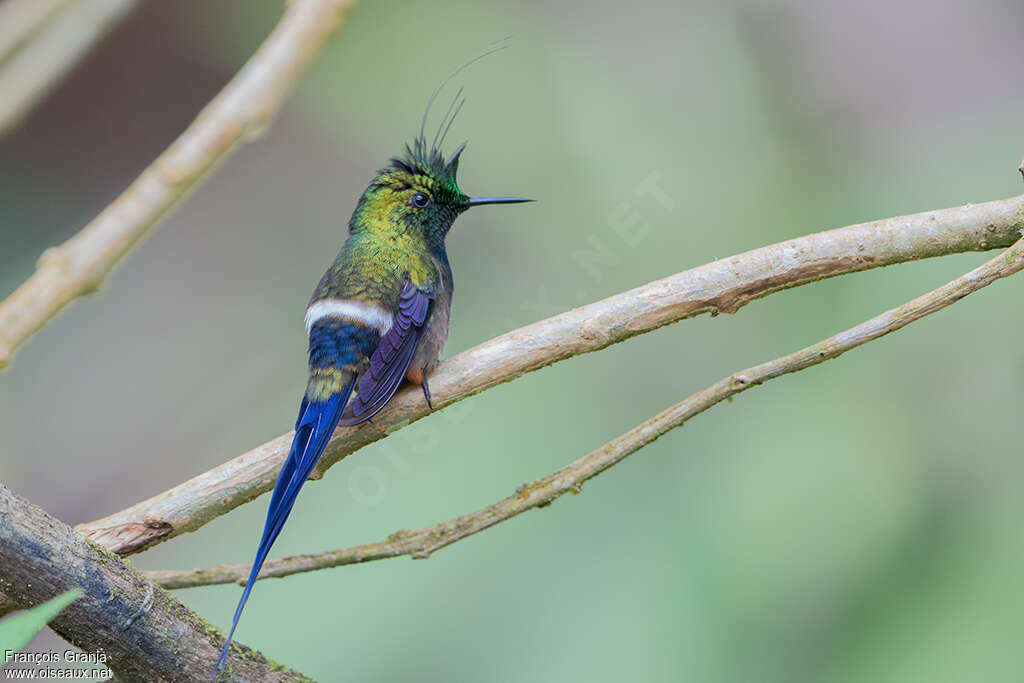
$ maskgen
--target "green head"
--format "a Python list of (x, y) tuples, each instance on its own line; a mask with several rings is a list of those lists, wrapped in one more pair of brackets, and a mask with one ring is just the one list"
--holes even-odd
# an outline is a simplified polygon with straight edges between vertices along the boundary
[(446, 160), (438, 146), (428, 144), (421, 134), (412, 145), (406, 145), (405, 155), (391, 159), (390, 165), (381, 170), (365, 190), (349, 223), (350, 231), (354, 234), (367, 232), (390, 236), (405, 235), (411, 237), (421, 236), (428, 246), (441, 246), (455, 219), (469, 208), (486, 204), (517, 203), (533, 201), (529, 199), (514, 197), (471, 197), (461, 192), (456, 179), (460, 156), (465, 147), (465, 142)]

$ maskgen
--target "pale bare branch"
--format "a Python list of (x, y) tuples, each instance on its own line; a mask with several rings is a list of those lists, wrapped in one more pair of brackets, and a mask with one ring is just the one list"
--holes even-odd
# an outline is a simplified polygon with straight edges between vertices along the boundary
[[(666, 324), (703, 313), (731, 313), (753, 300), (778, 290), (845, 273), (917, 259), (960, 252), (1009, 246), (1024, 226), (1024, 195), (1014, 198), (870, 222), (801, 237), (709, 263), (504, 334), (444, 361), (431, 377), (434, 407), (441, 408), (529, 372), (576, 355), (595, 351)], [(135, 553), (182, 533), (193, 531), (271, 488), (291, 442), (289, 432), (165, 492), (105, 518), (75, 527), (100, 544), (120, 554)], [(315, 478), (346, 455), (429, 414), (419, 389), (401, 391), (388, 408), (367, 425), (339, 429), (318, 467)]]
[(114, 266), (137, 244), (139, 240), (217, 165), (241, 143), (258, 135), (266, 128), (304, 68), (341, 20), (342, 13), (354, 0), (294, 0), (288, 4), (284, 16), (260, 48), (218, 96), (200, 114), (187, 130), (99, 215), (68, 241), (43, 253), (36, 272), (0, 304), (0, 368), (5, 366), (16, 349), (73, 299), (95, 290)]
[[(572, 355), (595, 350), (670, 322), (704, 312), (732, 312), (751, 300), (780, 289), (847, 272), (923, 258), (1011, 244), (1024, 227), (1024, 196), (998, 201), (883, 220), (811, 235), (720, 260), (503, 335), (444, 362), (432, 380), (437, 405), (447, 405), (494, 385)], [(77, 527), (108, 549), (125, 554), (140, 551), (176, 535), (199, 528), (213, 518), (249, 500), (270, 487), (290, 441), (290, 432), (164, 493), (104, 519)], [(425, 415), (418, 392), (404, 391), (396, 399), (396, 406), (381, 415), (374, 429), (340, 430), (333, 441), (325, 467), (352, 451)], [(386, 542), (335, 552), (339, 564), (403, 553)], [(175, 573), (171, 581), (236, 581), (238, 568), (201, 570), (194, 577), (182, 579)], [(17, 608), (16, 604), (0, 595), (0, 615)], [(276, 570), (272, 561), (265, 571)]]
[[(552, 474), (522, 486), (512, 495), (489, 506), (444, 522), (412, 531), (397, 531), (384, 541), (320, 553), (284, 556), (267, 561), (258, 578), (282, 577), (297, 573), (406, 555), (423, 559), (435, 551), (534, 508), (546, 506), (567, 492), (578, 493), (584, 483), (693, 417), (726, 399), (772, 379), (817, 365), (938, 311), (997, 280), (1024, 269), (1024, 240), (1020, 240), (1009, 249), (981, 266), (928, 293), (817, 343), (779, 358), (733, 373), (685, 399)], [(183, 588), (237, 582), (244, 584), (251, 565), (223, 565), (213, 568), (173, 571), (149, 571), (147, 576), (166, 588)]]

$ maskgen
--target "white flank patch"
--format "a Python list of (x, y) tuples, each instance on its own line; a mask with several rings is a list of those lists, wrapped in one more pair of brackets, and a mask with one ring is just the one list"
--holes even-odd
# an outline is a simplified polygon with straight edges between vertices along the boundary
[(305, 314), (305, 325), (308, 334), (314, 324), (325, 317), (333, 317), (357, 321), (378, 329), (383, 336), (393, 325), (393, 316), (380, 308), (361, 302), (349, 300), (329, 299), (321, 299), (310, 305)]

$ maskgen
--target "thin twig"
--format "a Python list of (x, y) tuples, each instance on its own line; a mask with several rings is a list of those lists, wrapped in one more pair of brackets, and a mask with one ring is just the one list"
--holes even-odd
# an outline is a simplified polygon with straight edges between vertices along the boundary
[[(817, 343), (779, 358), (733, 373), (660, 413), (554, 473), (522, 486), (512, 495), (489, 506), (444, 522), (412, 531), (399, 531), (380, 542), (320, 553), (285, 556), (267, 561), (258, 578), (282, 577), (297, 573), (406, 555), (422, 559), (442, 548), (529, 510), (548, 505), (567, 492), (578, 493), (584, 483), (676, 427), (720, 402), (772, 379), (817, 365), (938, 311), (997, 280), (1024, 269), (1024, 242), (1023, 238), (1006, 251), (979, 267), (928, 293)], [(245, 581), (251, 565), (231, 565), (204, 569), (146, 572), (147, 576), (165, 588), (183, 588)]]
[(20, 122), (89, 52), (137, 4), (139, 0), (8, 0), (0, 4), (0, 94), (0, 136)]
[(0, 304), (0, 369), (7, 365), (14, 351), (73, 299), (96, 290), (113, 267), (163, 217), (240, 144), (264, 132), (303, 69), (341, 21), (342, 13), (354, 0), (292, 0), (278, 25), (249, 61), (179, 138), (162, 154), (112, 203), (70, 240), (43, 253), (35, 273)]
[[(0, 484), (0, 587), (24, 606), (37, 605), (72, 588), (80, 588), (84, 594), (48, 625), (64, 638), (88, 652), (103, 651), (110, 659), (108, 666), (124, 681), (179, 681), (208, 679), (225, 636), (163, 589), (157, 587), (127, 562), (83, 538), (70, 527)], [(231, 681), (299, 681), (307, 678), (268, 659), (253, 649), (237, 646), (244, 656), (232, 658)]]
[[(718, 260), (501, 335), (444, 361), (430, 378), (435, 410), (537, 369), (580, 354), (591, 352), (676, 321), (703, 313), (731, 313), (752, 300), (786, 288), (837, 275), (912, 260), (960, 252), (1010, 246), (1024, 227), (1024, 195), (1009, 199), (870, 222), (806, 236)], [(188, 481), (108, 517), (75, 527), (103, 546), (121, 555), (138, 552), (182, 533), (193, 531), (271, 488), (292, 440), (289, 432)], [(401, 391), (385, 411), (364, 426), (339, 429), (313, 476), (319, 476), (346, 455), (429, 414), (419, 390)]]

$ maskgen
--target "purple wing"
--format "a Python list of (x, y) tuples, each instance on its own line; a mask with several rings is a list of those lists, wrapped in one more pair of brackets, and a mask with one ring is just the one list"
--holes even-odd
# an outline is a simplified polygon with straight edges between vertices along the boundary
[(369, 367), (358, 380), (358, 393), (350, 402), (340, 421), (341, 425), (352, 426), (367, 421), (383, 409), (397, 391), (414, 356), (433, 302), (432, 295), (407, 281), (400, 296), (399, 307), (390, 330), (383, 335), (377, 348), (371, 356)]

